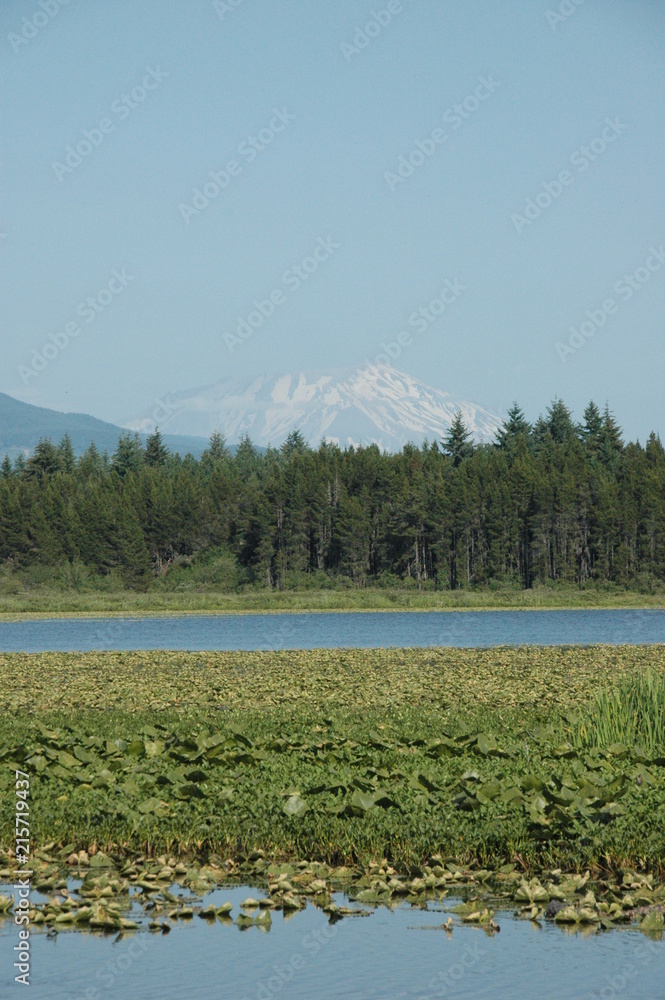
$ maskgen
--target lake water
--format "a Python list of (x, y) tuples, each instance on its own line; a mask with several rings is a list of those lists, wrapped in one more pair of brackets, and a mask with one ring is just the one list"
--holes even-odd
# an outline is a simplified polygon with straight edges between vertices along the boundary
[(184, 615), (169, 617), (76, 618), (0, 622), (0, 651), (77, 651), (111, 649), (242, 650), (354, 647), (359, 648), (445, 646), (485, 647), (497, 645), (539, 644), (544, 645), (579, 644), (665, 643), (665, 610), (615, 610), (537, 611), (305, 613), (226, 615)]
[[(494, 914), (501, 931), (490, 937), (478, 928), (456, 925), (450, 938), (444, 931), (431, 929), (448, 919), (444, 909), (459, 901), (447, 898), (424, 911), (404, 905), (391, 911), (381, 907), (367, 917), (349, 917), (331, 925), (324, 914), (312, 906), (286, 920), (281, 913), (274, 913), (270, 932), (207, 923), (199, 918), (176, 924), (167, 936), (138, 932), (115, 942), (113, 938), (62, 930), (53, 940), (35, 931), (31, 934), (31, 1000), (222, 1000), (422, 1000), (497, 1000), (645, 1000), (662, 997), (665, 978), (665, 941), (648, 939), (638, 931), (623, 930), (584, 936), (544, 922), (540, 928), (505, 913)], [(0, 927), (1, 954), (0, 996), (15, 995), (9, 960), (15, 926), (6, 920)], [(248, 886), (216, 890), (215, 901), (233, 900), (234, 911), (251, 890)]]

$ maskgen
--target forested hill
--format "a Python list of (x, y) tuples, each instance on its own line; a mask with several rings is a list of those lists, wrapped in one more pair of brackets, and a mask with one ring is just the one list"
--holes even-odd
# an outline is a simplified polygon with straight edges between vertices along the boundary
[[(98, 449), (113, 451), (124, 429), (83, 413), (63, 413), (23, 402), (0, 392), (0, 456), (8, 453), (13, 456), (23, 452), (33, 452), (40, 439), (48, 437), (57, 440), (68, 434), (75, 455), (81, 455), (93, 440)], [(184, 456), (188, 451), (199, 456), (205, 448), (206, 439), (193, 436), (169, 435), (164, 439), (172, 450)]]
[[(125, 584), (144, 589), (157, 574), (189, 572), (212, 585), (254, 584), (284, 587), (307, 581), (314, 585), (345, 578), (357, 585), (410, 579), (428, 587), (455, 588), (513, 581), (527, 587), (547, 581), (610, 582), (646, 589), (665, 580), (665, 453), (658, 437), (652, 434), (645, 445), (625, 442), (610, 412), (589, 404), (578, 426), (561, 400), (554, 402), (532, 428), (515, 404), (494, 443), (474, 447), (458, 413), (446, 440), (383, 455), (376, 446), (342, 450), (328, 443), (311, 450), (296, 431), (280, 449), (259, 453), (246, 438), (232, 456), (219, 435), (214, 435), (200, 460), (171, 455), (157, 432), (144, 447), (136, 437), (123, 435), (111, 460), (92, 447), (77, 461), (67, 438), (58, 446), (44, 440), (29, 460), (3, 463), (0, 480), (0, 566), (17, 572), (40, 564), (54, 576), (66, 565), (87, 568), (86, 572), (121, 577)], [(207, 576), (196, 568), (207, 565), (224, 566)]]

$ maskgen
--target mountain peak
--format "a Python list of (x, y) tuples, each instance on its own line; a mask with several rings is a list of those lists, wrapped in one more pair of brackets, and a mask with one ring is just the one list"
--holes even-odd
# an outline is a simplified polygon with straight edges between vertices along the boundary
[(159, 410), (125, 424), (131, 429), (149, 433), (157, 426), (172, 433), (209, 437), (214, 430), (220, 431), (231, 445), (247, 433), (257, 446), (279, 446), (293, 429), (299, 429), (311, 445), (317, 446), (322, 439), (344, 446), (377, 444), (382, 450), (399, 451), (408, 442), (419, 444), (426, 438), (439, 439), (445, 436), (458, 409), (474, 438), (479, 441), (492, 440), (501, 422), (500, 418), (476, 403), (456, 398), (388, 365), (366, 364), (360, 366), (328, 371), (300, 371), (258, 376), (244, 379), (237, 376), (201, 388), (171, 393), (160, 401)]

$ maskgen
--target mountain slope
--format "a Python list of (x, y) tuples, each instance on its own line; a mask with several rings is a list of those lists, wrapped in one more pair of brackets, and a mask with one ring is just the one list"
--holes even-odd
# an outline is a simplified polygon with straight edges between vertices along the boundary
[[(465, 422), (476, 441), (492, 441), (501, 419), (477, 404), (453, 397), (389, 366), (377, 365), (350, 369), (339, 372), (307, 373), (301, 372), (243, 380), (236, 378), (198, 389), (172, 393), (163, 400), (164, 420), (160, 421), (160, 428), (183, 434), (208, 436), (215, 430), (221, 431), (229, 443), (237, 443), (243, 434), (248, 434), (255, 445), (280, 445), (291, 431), (298, 428), (312, 445), (317, 446), (323, 437), (342, 446), (375, 443), (388, 451), (398, 451), (408, 442), (419, 444), (425, 439), (439, 439), (446, 434), (457, 410), (461, 410)], [(154, 429), (154, 417), (145, 416), (126, 425), (145, 433)]]
[[(100, 451), (115, 452), (120, 434), (127, 433), (126, 429), (81, 413), (63, 413), (23, 402), (0, 392), (0, 457), (7, 453), (13, 458), (20, 452), (25, 454), (33, 450), (40, 438), (49, 438), (57, 444), (67, 432), (70, 436), (75, 454), (80, 455), (93, 440)], [(198, 457), (207, 444), (207, 439), (178, 437), (174, 435), (165, 435), (164, 439), (168, 448), (183, 455), (189, 450)]]

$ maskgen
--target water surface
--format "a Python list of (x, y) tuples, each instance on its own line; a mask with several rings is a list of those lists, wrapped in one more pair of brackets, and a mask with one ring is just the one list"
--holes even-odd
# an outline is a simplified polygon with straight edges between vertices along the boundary
[(498, 645), (624, 644), (665, 643), (665, 610), (606, 609), (593, 610), (428, 612), (365, 612), (223, 615), (182, 615), (170, 617), (73, 618), (0, 622), (0, 650), (21, 652), (150, 649), (191, 650), (253, 650), (352, 647), (359, 648), (448, 646), (483, 647)]
[[(30, 1000), (215, 1000), (226, 997), (235, 1000), (333, 1000), (434, 1000), (443, 996), (464, 1000), (645, 1000), (662, 997), (665, 978), (665, 941), (651, 941), (638, 931), (620, 930), (586, 936), (546, 923), (540, 929), (505, 912), (494, 915), (502, 930), (491, 938), (478, 928), (456, 925), (450, 938), (441, 930), (422, 929), (440, 924), (448, 917), (441, 907), (451, 907), (458, 900), (446, 899), (423, 910), (404, 905), (392, 911), (380, 907), (368, 917), (345, 918), (332, 926), (322, 912), (311, 906), (288, 919), (276, 911), (269, 933), (208, 923), (199, 918), (175, 925), (167, 936), (137, 932), (114, 943), (114, 938), (63, 930), (54, 940), (34, 931), (31, 936), (32, 962)], [(13, 996), (9, 956), (14, 937), (13, 926), (6, 920), (0, 928), (0, 995)], [(261, 891), (247, 887), (215, 890), (215, 897), (233, 900), (235, 913), (240, 901)]]

